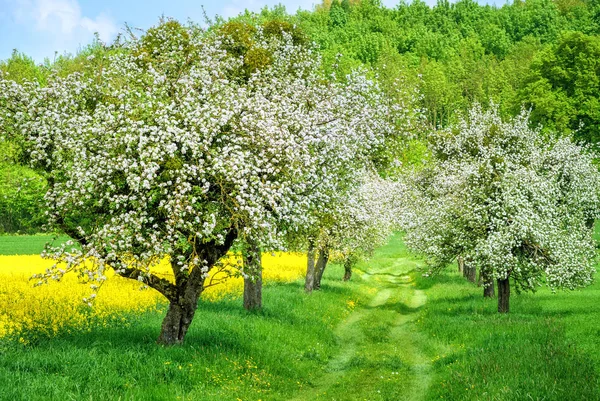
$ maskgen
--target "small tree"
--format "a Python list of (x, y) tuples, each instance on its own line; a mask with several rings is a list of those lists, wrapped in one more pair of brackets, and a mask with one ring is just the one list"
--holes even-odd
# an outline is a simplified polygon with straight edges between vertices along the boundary
[[(396, 181), (383, 179), (373, 172), (362, 171), (357, 180), (356, 186), (352, 191), (348, 191), (343, 198), (338, 199), (337, 203), (329, 209), (329, 214), (322, 216), (317, 225), (318, 230), (315, 231), (316, 247), (318, 251), (318, 258), (314, 268), (313, 282), (312, 288), (319, 289), (324, 271), (330, 258), (343, 263), (345, 269), (344, 280), (349, 281), (351, 274), (351, 269), (360, 260), (370, 257), (377, 247), (384, 245), (389, 236), (398, 226), (397, 216), (399, 215), (398, 207), (401, 203), (402, 185)], [(307, 281), (311, 279), (307, 276)]]
[(352, 273), (352, 269), (358, 261), (371, 257), (375, 249), (385, 244), (389, 237), (398, 227), (399, 204), (401, 206), (403, 191), (403, 185), (393, 180), (386, 180), (373, 173), (367, 173), (363, 176), (361, 184), (357, 191), (350, 196), (335, 220), (335, 224), (330, 228), (330, 240), (331, 246), (337, 256), (341, 257), (344, 267), (344, 281), (350, 280)]
[(514, 280), (518, 290), (534, 291), (544, 281), (552, 288), (574, 288), (591, 284), (594, 269), (595, 247), (589, 222), (599, 214), (600, 175), (593, 161), (593, 155), (567, 139), (554, 140), (544, 139), (537, 130), (529, 129), (527, 113), (512, 120), (502, 121), (495, 109), (484, 113), (478, 105), (470, 111), (468, 118), (452, 129), (439, 132), (432, 137), (433, 164), (413, 175), (409, 181), (410, 188), (404, 222), (407, 233), (406, 242), (409, 247), (427, 256), (434, 270), (443, 268), (460, 256), (478, 268), (487, 286), (495, 279), (498, 283), (498, 312), (509, 312), (510, 278)]
[[(226, 40), (224, 47), (228, 53), (243, 60), (241, 66), (232, 78), (242, 86), (248, 83), (255, 85), (250, 79), (257, 70), (263, 70), (274, 62), (274, 57), (278, 47), (272, 45), (274, 36), (279, 42), (290, 38), (294, 45), (306, 45), (308, 41), (302, 30), (286, 21), (278, 19), (271, 19), (258, 26), (253, 25), (239, 21), (230, 21), (218, 27), (218, 31)], [(244, 291), (243, 296), (243, 304), (245, 309), (254, 310), (262, 308), (262, 279), (261, 248), (259, 242), (249, 237), (242, 246)]]
[(368, 159), (355, 159), (353, 164), (345, 164), (345, 169), (340, 172), (337, 190), (330, 192), (329, 201), (318, 208), (313, 209), (314, 224), (304, 229), (301, 236), (306, 241), (300, 241), (302, 249), (307, 249), (308, 259), (305, 281), (305, 291), (309, 293), (314, 289), (319, 289), (322, 276), (330, 257), (344, 264), (346, 281), (350, 279), (352, 267), (360, 260), (369, 257), (375, 248), (384, 244), (393, 229), (398, 227), (398, 211), (402, 187), (395, 178), (402, 170), (403, 160), (412, 162), (411, 158), (416, 157), (421, 153), (410, 148), (419, 148), (416, 138), (423, 129), (423, 114), (416, 105), (419, 94), (401, 79), (388, 79), (385, 70), (378, 70), (377, 75), (380, 82), (385, 82), (385, 93), (386, 109), (389, 114), (388, 120), (394, 128), (384, 130), (383, 144), (377, 147), (369, 146)]
[[(338, 171), (362, 156), (363, 151), (382, 142), (382, 131), (388, 130), (386, 106), (380, 106), (381, 95), (375, 84), (358, 73), (349, 76), (345, 84), (329, 83), (320, 74), (320, 60), (313, 49), (295, 45), (289, 35), (259, 41), (270, 55), (268, 63), (261, 64), (241, 82), (235, 78), (246, 64), (243, 59), (226, 51), (230, 40), (192, 25), (184, 27), (172, 19), (150, 29), (140, 39), (134, 37), (107, 59), (103, 69), (93, 76), (74, 74), (65, 77), (51, 76), (44, 88), (34, 81), (19, 85), (0, 76), (0, 133), (21, 137), (32, 165), (45, 174), (49, 187), (46, 197), (51, 224), (78, 242), (80, 248), (49, 247), (44, 254), (67, 266), (57, 265), (39, 277), (42, 282), (74, 270), (97, 285), (106, 279), (105, 270), (111, 268), (120, 276), (139, 281), (159, 291), (170, 303), (158, 341), (163, 344), (182, 343), (191, 323), (208, 273), (238, 238), (282, 248), (285, 232), (310, 223), (308, 210), (326, 201), (331, 190), (337, 186)], [(153, 274), (149, 268), (163, 258), (169, 256), (174, 277), (172, 281)]]

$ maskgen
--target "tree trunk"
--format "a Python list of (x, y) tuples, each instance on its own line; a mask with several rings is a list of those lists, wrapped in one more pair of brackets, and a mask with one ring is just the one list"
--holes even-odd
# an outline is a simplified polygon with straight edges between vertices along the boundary
[(164, 345), (171, 345), (182, 344), (185, 336), (193, 319), (197, 307), (199, 296), (202, 291), (198, 291), (198, 296), (189, 299), (181, 298), (177, 301), (172, 301), (169, 306), (167, 313), (163, 321), (160, 334), (157, 343)]
[(463, 274), (464, 276), (464, 260), (462, 256), (458, 256), (457, 258), (458, 272)]
[(464, 274), (467, 279), (471, 282), (476, 283), (476, 276), (477, 271), (476, 266), (475, 266), (468, 262), (467, 261), (464, 265)]
[(494, 286), (494, 282), (490, 275), (482, 271), (480, 277), (484, 290), (484, 298), (493, 298), (495, 295)]
[(315, 273), (315, 257), (314, 242), (311, 240), (309, 240), (307, 256), (307, 271), (305, 279), (305, 292), (310, 293), (312, 292), (314, 287)]
[[(142, 276), (142, 281), (164, 295), (170, 302), (168, 310), (162, 324), (157, 344), (170, 345), (182, 344), (195, 314), (200, 296), (204, 289), (204, 283), (207, 271), (198, 266), (194, 266), (190, 271), (181, 269), (173, 254), (171, 265), (176, 283), (172, 283), (167, 280), (153, 275), (144, 275), (135, 268), (121, 269), (120, 275), (129, 278), (139, 280)], [(200, 260), (204, 260), (209, 272), (218, 260), (228, 252), (237, 237), (237, 231), (234, 227), (228, 231), (223, 243), (210, 242), (206, 243), (195, 242), (194, 247)]]
[(352, 261), (349, 259), (351, 258), (346, 258), (346, 260), (344, 262), (344, 272), (343, 281), (348, 281), (351, 279), (352, 273)]
[(262, 275), (261, 252), (257, 244), (249, 241), (243, 255), (244, 271), (247, 276), (244, 279), (244, 291), (243, 302), (245, 310), (256, 310), (262, 308)]
[(510, 287), (509, 279), (508, 277), (505, 279), (497, 279), (498, 291), (498, 313), (509, 313), (509, 309)]
[(319, 250), (319, 254), (315, 269), (314, 285), (314, 289), (320, 290), (321, 286), (321, 282), (323, 274), (328, 262), (329, 258), (329, 250), (325, 247)]

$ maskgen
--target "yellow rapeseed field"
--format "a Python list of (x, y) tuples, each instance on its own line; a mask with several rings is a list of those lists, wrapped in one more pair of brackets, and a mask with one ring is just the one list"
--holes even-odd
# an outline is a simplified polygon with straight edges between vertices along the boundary
[[(91, 295), (91, 290), (89, 284), (80, 283), (74, 274), (66, 275), (62, 281), (34, 287), (30, 277), (53, 265), (53, 261), (43, 259), (39, 256), (20, 256), (0, 256), (0, 337), (28, 333), (46, 336), (52, 336), (60, 331), (81, 330), (89, 330), (93, 324), (107, 325), (126, 321), (123, 314), (132, 312), (138, 313), (157, 309), (165, 300), (159, 293), (150, 288), (142, 289), (139, 282), (112, 275), (100, 288), (92, 308), (85, 304), (82, 299)], [(263, 254), (263, 282), (289, 282), (299, 278), (305, 273), (306, 259), (304, 255), (293, 253)], [(227, 277), (215, 269), (207, 281), (219, 284), (208, 287), (202, 295), (202, 299), (217, 300), (225, 296), (240, 294), (243, 290), (243, 279), (239, 277)], [(160, 264), (150, 269), (155, 273), (168, 278), (172, 278), (167, 260), (163, 260)], [(230, 254), (224, 264), (231, 266), (239, 263), (239, 257)]]

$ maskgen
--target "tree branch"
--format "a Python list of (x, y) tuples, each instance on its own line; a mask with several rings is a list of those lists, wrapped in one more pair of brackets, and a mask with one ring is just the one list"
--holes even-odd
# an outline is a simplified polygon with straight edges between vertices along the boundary
[(147, 273), (135, 268), (124, 268), (117, 270), (115, 270), (118, 275), (122, 277), (142, 282), (152, 288), (158, 291), (170, 301), (175, 300), (178, 294), (177, 287), (165, 278), (161, 278), (151, 273)]
[[(226, 235), (225, 240), (222, 245), (218, 245), (213, 241), (203, 244), (196, 244), (196, 248), (198, 256), (201, 260), (206, 260), (210, 270), (218, 260), (228, 252), (237, 237), (238, 233), (236, 228), (230, 227)], [(188, 284), (194, 286), (198, 286), (203, 280), (201, 268), (195, 267), (190, 273), (188, 281)]]

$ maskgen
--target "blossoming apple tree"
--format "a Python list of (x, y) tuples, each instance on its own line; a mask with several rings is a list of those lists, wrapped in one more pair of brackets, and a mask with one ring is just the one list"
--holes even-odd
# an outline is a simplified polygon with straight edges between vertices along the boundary
[(356, 182), (356, 187), (349, 191), (327, 210), (327, 214), (322, 214), (314, 228), (314, 248), (318, 256), (311, 275), (310, 269), (305, 285), (305, 290), (319, 289), (322, 277), (330, 257), (344, 265), (344, 281), (350, 280), (353, 266), (360, 260), (370, 257), (376, 248), (383, 245), (394, 230), (398, 229), (398, 219), (403, 192), (403, 185), (395, 180), (381, 178), (376, 172), (366, 170), (361, 172)]
[(404, 222), (407, 233), (405, 240), (409, 247), (427, 256), (434, 270), (444, 267), (460, 256), (478, 268), (486, 286), (498, 283), (498, 312), (509, 312), (510, 278), (519, 290), (534, 290), (544, 282), (553, 289), (560, 288), (572, 289), (591, 284), (596, 253), (590, 224), (599, 214), (600, 175), (590, 152), (567, 139), (543, 138), (538, 131), (529, 128), (527, 114), (522, 114), (513, 120), (503, 121), (495, 109), (485, 112), (476, 106), (463, 121), (453, 128), (436, 134), (432, 141), (433, 164), (414, 175), (410, 180)]
[[(350, 75), (344, 84), (330, 82), (320, 74), (320, 59), (312, 48), (294, 44), (289, 36), (265, 38), (258, 44), (268, 50), (270, 60), (249, 73), (243, 82), (235, 78), (245, 61), (225, 50), (230, 40), (214, 31), (207, 32), (194, 25), (183, 26), (175, 21), (167, 21), (116, 47), (96, 75), (51, 76), (45, 86), (32, 82), (18, 84), (0, 76), (0, 131), (3, 136), (19, 137), (32, 166), (43, 172), (50, 186), (46, 195), (51, 226), (70, 235), (79, 246), (49, 247), (44, 254), (60, 263), (39, 277), (41, 282), (75, 271), (97, 288), (106, 278), (107, 269), (112, 269), (120, 276), (136, 280), (159, 291), (170, 302), (158, 341), (163, 344), (182, 343), (193, 318), (208, 273), (239, 237), (278, 247), (287, 232), (309, 223), (310, 210), (326, 202), (344, 175), (338, 175), (380, 143), (385, 131), (390, 129), (382, 96), (375, 83), (358, 73)], [(174, 275), (172, 280), (153, 274), (149, 267), (168, 255)]]
[[(344, 265), (344, 281), (350, 280), (353, 267), (359, 260), (369, 258), (377, 247), (384, 246), (389, 237), (398, 227), (398, 219), (404, 191), (401, 183), (391, 179), (383, 179), (376, 174), (372, 173), (364, 176), (358, 191), (351, 196), (344, 205), (342, 211), (338, 215), (333, 225), (329, 231), (331, 247)], [(319, 271), (319, 279), (322, 275), (322, 271)]]
[[(313, 209), (312, 219), (315, 223), (305, 227), (296, 239), (300, 238), (300, 244), (295, 244), (296, 249), (307, 249), (307, 273), (305, 279), (305, 291), (310, 293), (314, 289), (319, 289), (323, 273), (331, 256), (345, 266), (345, 281), (350, 279), (352, 266), (361, 259), (368, 258), (376, 247), (383, 245), (393, 230), (397, 230), (398, 226), (403, 186), (396, 178), (402, 170), (402, 160), (410, 150), (412, 141), (423, 129), (423, 113), (417, 106), (419, 96), (418, 92), (407, 90), (402, 80), (387, 81), (385, 86), (385, 104), (381, 102), (380, 107), (385, 107), (389, 122), (394, 129), (381, 130), (384, 132), (382, 145), (369, 148), (368, 158), (356, 159), (354, 165), (346, 165), (345, 178), (338, 181), (339, 185), (336, 191), (332, 191), (327, 203)], [(378, 71), (377, 76), (383, 83), (387, 80)]]

